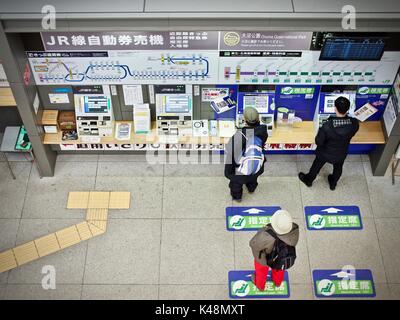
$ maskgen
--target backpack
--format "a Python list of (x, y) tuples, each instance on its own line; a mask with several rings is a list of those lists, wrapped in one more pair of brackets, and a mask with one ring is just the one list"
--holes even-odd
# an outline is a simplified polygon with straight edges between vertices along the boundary
[(275, 270), (285, 270), (291, 268), (294, 264), (296, 257), (296, 250), (294, 246), (291, 246), (280, 240), (272, 230), (266, 230), (266, 232), (276, 239), (272, 251), (268, 254), (266, 254), (267, 265)]
[(262, 139), (257, 136), (252, 136), (251, 139), (248, 138), (241, 132), (244, 137), (245, 137), (246, 141), (246, 146), (244, 151), (239, 161), (239, 165), (237, 169), (238, 172), (244, 175), (253, 175), (259, 172), (264, 162), (263, 146)]

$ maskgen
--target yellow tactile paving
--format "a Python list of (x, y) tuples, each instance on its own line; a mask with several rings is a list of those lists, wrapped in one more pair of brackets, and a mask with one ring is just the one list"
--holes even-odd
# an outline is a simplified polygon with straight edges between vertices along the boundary
[(87, 240), (93, 237), (93, 236), (90, 230), (88, 223), (85, 221), (81, 223), (75, 225), (79, 233), (80, 237), (82, 241)]
[(76, 244), (82, 241), (80, 237), (77, 229), (74, 224), (73, 226), (63, 229), (55, 233), (59, 244), (61, 248), (62, 249)]
[(95, 236), (105, 233), (107, 227), (108, 211), (109, 204), (114, 209), (128, 209), (130, 204), (130, 192), (69, 192), (67, 209), (87, 209), (87, 214), (86, 221), (82, 222), (48, 235), (14, 248), (0, 253), (0, 273), (10, 270), (24, 264), (78, 243), (89, 239)]
[(69, 209), (84, 209), (88, 208), (89, 198), (89, 192), (69, 192), (67, 207)]
[(19, 246), (18, 246), (13, 249), (14, 255), (16, 259), (18, 265), (21, 265), (30, 262), (39, 258), (39, 256), (34, 242), (32, 241)]
[(96, 208), (89, 208), (91, 209), (87, 209), (87, 214), (86, 219), (87, 221), (92, 220), (99, 220), (106, 221), (108, 217), (108, 209), (100, 208), (94, 209)]
[(101, 220), (89, 220), (91, 221), (87, 221), (91, 224), (100, 229), (104, 231), (106, 231), (107, 223), (107, 221)]
[(105, 233), (105, 230), (103, 230), (97, 226), (92, 223), (89, 222), (89, 227), (93, 236), (97, 236), (101, 234)]
[(130, 205), (130, 192), (110, 192), (110, 196), (109, 207), (111, 209), (129, 209)]
[(13, 252), (12, 250), (10, 250), (0, 253), (0, 273), (10, 270), (17, 267), (18, 266)]
[(89, 201), (88, 208), (101, 208), (108, 209), (109, 207), (109, 202), (110, 192), (99, 192), (95, 191), (93, 192), (91, 191), (89, 195)]
[(35, 243), (40, 257), (42, 257), (48, 255), (57, 251), (61, 249), (56, 238), (55, 233), (53, 233), (38, 239), (34, 240)]

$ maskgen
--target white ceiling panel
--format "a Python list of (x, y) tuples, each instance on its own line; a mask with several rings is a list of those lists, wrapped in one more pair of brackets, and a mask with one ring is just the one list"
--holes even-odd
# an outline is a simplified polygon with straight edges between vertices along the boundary
[(356, 12), (363, 13), (389, 13), (400, 12), (400, 0), (378, 0), (376, 1), (364, 0), (300, 0), (293, 0), (294, 8), (295, 12), (316, 12), (314, 13), (323, 12), (338, 13), (342, 12), (342, 7), (346, 5), (350, 5), (355, 6)]
[(146, 0), (145, 5), (145, 12), (293, 12), (293, 9), (291, 0), (212, 0), (204, 0), (200, 1), (192, 0)]
[(41, 13), (42, 7), (46, 5), (51, 5), (55, 7), (57, 13), (87, 13), (124, 12), (143, 12), (144, 4), (144, 0), (0, 0), (0, 13)]

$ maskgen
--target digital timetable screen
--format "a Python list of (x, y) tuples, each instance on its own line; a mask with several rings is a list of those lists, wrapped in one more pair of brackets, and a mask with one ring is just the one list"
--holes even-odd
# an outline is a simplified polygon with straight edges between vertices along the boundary
[(357, 60), (358, 61), (379, 61), (383, 54), (385, 46), (385, 42), (383, 38), (374, 38), (356, 37), (350, 38), (348, 37), (344, 38), (332, 37), (330, 38), (326, 38), (325, 42), (321, 50), (321, 54), (319, 60), (351, 61)]

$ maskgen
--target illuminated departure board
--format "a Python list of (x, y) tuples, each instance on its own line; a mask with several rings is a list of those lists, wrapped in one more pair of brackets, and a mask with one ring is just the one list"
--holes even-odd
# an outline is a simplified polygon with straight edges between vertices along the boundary
[(361, 61), (370, 60), (368, 61), (380, 60), (382, 56), (384, 51), (385, 43), (382, 38), (338, 38), (335, 37), (331, 38), (327, 38), (321, 51), (320, 60), (339, 60), (344, 61), (357, 60)]

